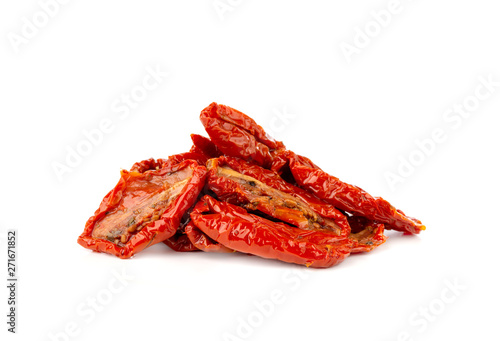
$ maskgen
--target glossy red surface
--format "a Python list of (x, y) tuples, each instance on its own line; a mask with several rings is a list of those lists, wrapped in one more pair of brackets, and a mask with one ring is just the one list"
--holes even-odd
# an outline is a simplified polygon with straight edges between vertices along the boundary
[(196, 226), (212, 239), (233, 250), (251, 254), (266, 258), (276, 259), (286, 262), (321, 268), (332, 266), (341, 262), (350, 254), (352, 243), (350, 239), (340, 237), (324, 231), (311, 231), (299, 229), (282, 223), (277, 223), (249, 213), (241, 207), (224, 202), (220, 202), (209, 196), (205, 196), (196, 206), (196, 212), (191, 213), (191, 219)]
[[(107, 194), (93, 216), (87, 221), (84, 231), (78, 239), (78, 243), (84, 247), (95, 251), (108, 253), (123, 258), (128, 258), (149, 246), (155, 244), (173, 236), (185, 211), (194, 204), (204, 184), (206, 176), (206, 169), (191, 160), (186, 160), (178, 164), (157, 169), (146, 170), (142, 173), (135, 171), (122, 171), (120, 180), (113, 190)], [(112, 241), (102, 237), (96, 238), (94, 230), (99, 223), (103, 221), (110, 212), (118, 212), (115, 214), (135, 213), (150, 192), (160, 190), (157, 181), (161, 181), (164, 185), (183, 182), (182, 187), (157, 219), (146, 224), (138, 232), (134, 231), (125, 243)], [(155, 165), (159, 163), (146, 160), (143, 165), (143, 170), (149, 165)], [(135, 169), (140, 168), (133, 165)]]
[(173, 155), (165, 159), (149, 159), (136, 163), (130, 171), (123, 171), (120, 181), (103, 200), (99, 208), (88, 221), (78, 241), (82, 246), (97, 251), (110, 253), (122, 258), (128, 258), (147, 247), (161, 241), (176, 251), (241, 252), (313, 267), (330, 267), (344, 260), (349, 254), (371, 251), (385, 242), (384, 229), (392, 229), (415, 235), (426, 228), (419, 220), (409, 217), (382, 198), (374, 197), (358, 187), (343, 182), (322, 170), (309, 159), (286, 149), (283, 143), (272, 138), (250, 117), (228, 106), (212, 103), (200, 113), (200, 120), (211, 138), (191, 134), (193, 145), (189, 152)]

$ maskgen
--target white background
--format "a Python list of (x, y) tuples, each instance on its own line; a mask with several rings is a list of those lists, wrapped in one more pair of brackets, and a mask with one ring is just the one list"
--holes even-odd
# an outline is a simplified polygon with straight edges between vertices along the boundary
[[(385, 28), (375, 23), (372, 13), (388, 9), (389, 1), (229, 1), (231, 9), (219, 16), (211, 1), (69, 1), (16, 48), (11, 41), (42, 9), (37, 1), (1, 2), (0, 89), (1, 262), (0, 320), (2, 340), (52, 340), (129, 339), (164, 340), (224, 340), (269, 340), (280, 339), (365, 340), (454, 340), (489, 339), (498, 334), (499, 281), (498, 276), (498, 171), (500, 86), (493, 87), (488, 99), (473, 102), (480, 77), (500, 82), (499, 5), (492, 1), (401, 1)], [(309, 157), (327, 171), (386, 200), (427, 224), (428, 230), (415, 237), (390, 232), (388, 241), (372, 253), (350, 257), (339, 266), (320, 271), (239, 254), (176, 253), (160, 243), (128, 261), (86, 250), (75, 242), (85, 223), (119, 178), (119, 170), (148, 157), (164, 157), (190, 149), (189, 133), (205, 133), (198, 119), (199, 112), (212, 101), (230, 105), (248, 114), (294, 151)], [(18, 229), (18, 334), (7, 333), (6, 229)], [(96, 130), (103, 119), (111, 119), (114, 129), (59, 180), (52, 166), (57, 162), (65, 165), (68, 151), (86, 139), (82, 131)], [(148, 68), (170, 72), (124, 119), (111, 105), (141, 85)], [(385, 177), (388, 171), (398, 175), (399, 163), (413, 155), (419, 164), (392, 189)], [(419, 161), (416, 140), (429, 139), (434, 129), (442, 129), (446, 138)], [(340, 47), (353, 42), (367, 26), (372, 37), (348, 60)], [(443, 114), (466, 101), (478, 106), (463, 120), (453, 111), (446, 122)], [(281, 298), (264, 318), (254, 305), (282, 292)], [(132, 276), (122, 288), (112, 271)], [(88, 307), (87, 300), (98, 297), (99, 310)], [(110, 295), (107, 287), (111, 282), (120, 291)], [(250, 332), (241, 326), (249, 320), (255, 325)], [(68, 325), (78, 335), (66, 337)], [(446, 289), (454, 282), (455, 292)]]

